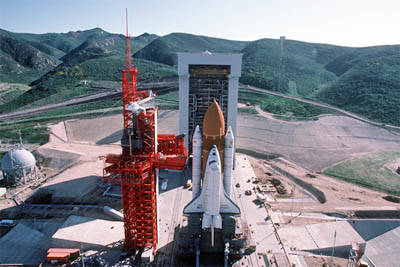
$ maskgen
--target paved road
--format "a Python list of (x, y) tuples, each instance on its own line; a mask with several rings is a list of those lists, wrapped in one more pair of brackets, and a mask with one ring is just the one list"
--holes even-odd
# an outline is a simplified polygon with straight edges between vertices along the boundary
[[(20, 119), (32, 116), (32, 115), (64, 107), (80, 105), (88, 103), (100, 101), (105, 99), (116, 98), (121, 98), (122, 89), (116, 89), (104, 88), (103, 92), (76, 97), (69, 100), (59, 103), (46, 105), (38, 107), (0, 114), (0, 121), (3, 121), (16, 119)], [(141, 90), (150, 89), (155, 91), (160, 90), (170, 89), (177, 88), (177, 83), (163, 82), (156, 82), (152, 83), (140, 84), (137, 86), (137, 90)]]

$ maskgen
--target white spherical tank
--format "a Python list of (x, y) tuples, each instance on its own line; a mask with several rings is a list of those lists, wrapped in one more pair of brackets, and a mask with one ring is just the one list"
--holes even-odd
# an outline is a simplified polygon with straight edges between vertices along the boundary
[(4, 177), (8, 183), (14, 183), (33, 172), (35, 169), (36, 161), (32, 153), (24, 149), (20, 148), (20, 149), (9, 151), (2, 159), (1, 165)]

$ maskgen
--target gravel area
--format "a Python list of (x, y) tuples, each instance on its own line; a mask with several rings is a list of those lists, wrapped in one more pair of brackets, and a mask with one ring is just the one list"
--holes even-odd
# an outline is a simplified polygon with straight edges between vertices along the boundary
[(237, 147), (255, 151), (261, 153), (277, 153), (311, 171), (319, 171), (336, 163), (350, 158), (356, 154), (387, 149), (396, 150), (400, 150), (400, 136), (385, 129), (358, 121), (347, 117), (339, 116), (325, 116), (316, 121), (290, 122), (269, 119), (259, 116), (240, 115), (238, 119), (238, 132), (237, 136), (238, 142)]
[[(239, 114), (238, 119), (237, 148), (242, 150), (241, 152), (249, 151), (261, 155), (281, 155), (290, 160), (311, 171), (320, 171), (334, 164), (353, 157), (355, 155), (387, 149), (400, 151), (400, 135), (389, 131), (385, 129), (342, 116), (324, 116), (316, 121), (300, 121), (291, 122), (265, 118), (259, 115), (253, 115)], [(119, 142), (121, 134), (122, 120), (122, 115), (114, 115), (94, 119), (67, 121), (67, 126), (71, 139), (77, 142), (104, 144)], [(159, 124), (158, 132), (176, 134), (178, 129), (179, 114), (178, 110), (168, 111), (161, 110), (159, 114)]]

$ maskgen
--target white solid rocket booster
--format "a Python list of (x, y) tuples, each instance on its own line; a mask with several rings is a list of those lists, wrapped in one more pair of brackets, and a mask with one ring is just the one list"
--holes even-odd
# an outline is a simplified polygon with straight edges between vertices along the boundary
[(234, 137), (231, 126), (229, 126), (225, 137), (224, 160), (224, 176), (223, 180), (224, 188), (226, 193), (230, 198), (231, 188), (231, 184), (232, 174), (233, 164), (234, 144)]
[(192, 147), (193, 154), (192, 163), (192, 199), (194, 199), (199, 196), (200, 192), (201, 169), (202, 144), (202, 134), (201, 134), (199, 126), (197, 125), (193, 136)]

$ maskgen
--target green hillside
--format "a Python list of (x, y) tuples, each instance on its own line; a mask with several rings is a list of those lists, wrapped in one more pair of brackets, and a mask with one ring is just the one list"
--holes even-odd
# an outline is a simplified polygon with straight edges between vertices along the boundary
[(329, 45), (308, 43), (289, 40), (284, 41), (282, 53), (280, 47), (280, 41), (272, 39), (262, 39), (249, 44), (246, 48), (242, 50), (243, 55), (242, 74), (241, 82), (263, 88), (297, 95), (307, 96), (335, 81), (337, 77), (335, 74), (325, 69), (323, 64), (346, 52), (346, 48)]
[[(60, 59), (66, 64), (71, 65), (77, 64), (85, 61), (91, 59), (114, 55), (124, 56), (125, 46), (125, 36), (113, 34), (110, 34), (105, 37), (98, 38), (92, 39), (87, 40), (81, 44)], [(131, 39), (131, 45), (132, 53), (141, 49), (157, 37), (157, 35), (151, 35), (146, 33)]]
[[(86, 31), (70, 32), (66, 34), (18, 34), (1, 31), (5, 36), (0, 36), (0, 57), (0, 64), (4, 71), (0, 73), (0, 81), (11, 82), (21, 82), (30, 83), (31, 89), (0, 107), (0, 112), (12, 110), (50, 96), (53, 97), (39, 102), (44, 103), (51, 103), (56, 100), (61, 101), (71, 97), (87, 93), (91, 90), (86, 86), (82, 86), (82, 80), (100, 80), (121, 81), (121, 70), (124, 64), (125, 36), (118, 34), (111, 34), (97, 28)], [(138, 67), (140, 74), (139, 79), (147, 79), (155, 77), (175, 74), (176, 72), (173, 68), (144, 60), (135, 60), (134, 64)], [(159, 36), (146, 33), (131, 39), (132, 52), (139, 50)], [(33, 42), (43, 42), (43, 50), (52, 45), (69, 52), (67, 54), (63, 53), (59, 60), (45, 53), (30, 45)], [(48, 68), (41, 68), (40, 61), (34, 57), (29, 57), (33, 52), (46, 59), (53, 58), (58, 63)], [(24, 47), (19, 50), (7, 49), (1, 49), (3, 47), (8, 48), (6, 39), (11, 39)], [(18, 62), (24, 63), (25, 58), (31, 59), (29, 64), (22, 65)], [(63, 47), (63, 42), (69, 47)], [(41, 72), (35, 70), (39, 67)], [(10, 52), (16, 51), (15, 55)], [(25, 53), (29, 55), (24, 57)]]
[(53, 46), (52, 46), (40, 41), (40, 34), (35, 34), (15, 33), (11, 32), (0, 29), (0, 35), (24, 41), (28, 43), (32, 46), (45, 53), (51, 56), (58, 58), (62, 57), (66, 53), (61, 50)]
[(233, 41), (224, 39), (181, 33), (173, 33), (171, 34), (157, 38), (144, 48), (134, 54), (134, 57), (145, 59), (172, 66), (177, 65), (177, 52), (202, 52), (206, 50), (213, 52), (240, 52), (249, 42), (237, 41)]
[(99, 28), (89, 29), (91, 30), (78, 31), (74, 31), (76, 32), (71, 31), (67, 33), (56, 33), (34, 34), (24, 33), (18, 34), (20, 38), (26, 40), (36, 42), (42, 44), (44, 44), (62, 51), (66, 54), (68, 53), (85, 41), (87, 40), (108, 37), (106, 36), (113, 35)]
[(131, 41), (132, 53), (135, 53), (145, 47), (153, 41), (158, 38), (160, 37), (154, 34), (145, 33), (141, 35), (133, 38), (132, 39)]
[(57, 66), (60, 62), (58, 59), (41, 51), (26, 41), (17, 39), (0, 34), (0, 79), (4, 82), (29, 82)]
[[(89, 58), (94, 57), (97, 52), (105, 53), (107, 51), (97, 51), (95, 47), (96, 40), (102, 40), (107, 39), (114, 40), (118, 40), (118, 43), (106, 46), (109, 47), (113, 46), (112, 50), (118, 50), (121, 54), (124, 49), (124, 36), (119, 34), (112, 34), (98, 28), (88, 30), (64, 33), (49, 33), (43, 34), (15, 33), (0, 29), (0, 81), (7, 82), (16, 82), (29, 83), (39, 78), (46, 73), (65, 60), (80, 60), (82, 63), (85, 59), (85, 55), (78, 52), (89, 53)], [(146, 33), (132, 39), (132, 53), (136, 52), (158, 37), (157, 35)]]
[(0, 104), (3, 104), (9, 102), (28, 90), (29, 90), (29, 86), (23, 84), (13, 83), (0, 82)]
[(357, 64), (340, 77), (336, 83), (317, 94), (317, 98), (331, 104), (361, 115), (367, 118), (377, 121), (400, 126), (400, 55), (390, 55), (381, 57), (366, 59)]
[(362, 156), (345, 161), (331, 167), (325, 170), (324, 174), (371, 189), (395, 195), (400, 197), (400, 176), (396, 174), (394, 170), (392, 170), (388, 167), (388, 163), (392, 162), (400, 157), (400, 153), (395, 151), (381, 151), (367, 154)]
[(103, 35), (111, 35), (99, 29), (95, 29), (91, 30), (65, 33), (50, 33), (42, 34), (14, 33), (0, 29), (0, 81), (7, 82), (16, 82), (29, 83), (37, 79), (61, 63), (60, 59), (68, 52), (74, 49), (88, 39), (97, 38)]
[[(400, 45), (355, 48), (288, 40), (284, 41), (282, 51), (280, 40), (274, 39), (262, 39), (251, 42), (235, 41), (182, 33), (173, 33), (162, 37), (146, 33), (131, 39), (133, 63), (139, 70), (138, 80), (150, 79), (176, 74), (177, 52), (201, 52), (207, 50), (214, 52), (242, 53), (243, 57), (241, 82), (263, 88), (316, 99), (358, 114), (374, 120), (400, 126), (400, 115), (398, 107), (400, 103), (400, 58)], [(121, 81), (121, 69), (124, 65), (124, 53), (125, 41), (123, 35), (109, 33), (99, 28), (89, 30), (63, 33), (32, 34), (26, 33), (13, 33), (0, 29), (0, 82), (23, 83), (31, 86), (29, 90), (20, 90), (14, 93), (7, 90), (0, 112), (16, 109), (26, 105), (37, 105), (62, 101), (70, 97), (94, 92), (90, 85), (93, 81)], [(293, 113), (313, 115), (320, 112), (299, 107), (288, 108), (294, 104), (270, 98), (261, 106), (266, 110), (282, 114), (281, 106)]]
[(4, 53), (5, 52), (0, 51), (0, 82), (13, 82), (28, 83), (40, 76), (45, 71), (40, 71), (26, 67), (22, 66), (9, 55)]
[[(48, 73), (38, 80), (31, 84), (33, 88), (6, 104), (0, 106), (0, 112), (9, 111), (42, 99), (41, 104), (48, 104), (62, 101), (72, 97), (88, 93), (93, 93), (93, 90), (88, 86), (81, 85), (83, 80), (92, 81), (102, 80), (109, 81), (121, 81), (121, 72), (124, 62), (123, 57), (114, 55), (91, 59), (75, 65), (69, 66), (63, 63), (54, 70)], [(163, 76), (168, 76), (176, 74), (176, 70), (169, 66), (144, 60), (136, 60), (135, 64), (139, 71), (138, 81), (157, 78)]]
[(373, 59), (377, 59), (381, 57), (399, 55), (400, 53), (400, 45), (394, 45), (392, 46), (377, 46), (361, 48), (354, 48), (342, 55), (335, 58), (325, 66), (326, 69), (334, 73), (338, 76), (340, 76), (358, 64), (364, 61)]

